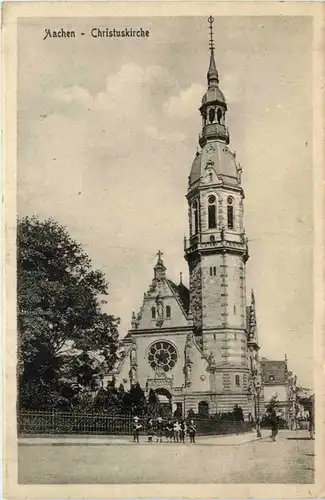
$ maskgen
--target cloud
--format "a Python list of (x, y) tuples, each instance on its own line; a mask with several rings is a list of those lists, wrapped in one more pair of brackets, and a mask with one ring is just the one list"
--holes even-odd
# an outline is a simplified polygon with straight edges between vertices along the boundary
[(172, 118), (185, 119), (190, 117), (197, 113), (197, 109), (201, 102), (202, 97), (206, 91), (205, 87), (199, 84), (192, 84), (186, 89), (180, 91), (178, 96), (171, 96), (165, 104), (164, 108), (167, 115)]

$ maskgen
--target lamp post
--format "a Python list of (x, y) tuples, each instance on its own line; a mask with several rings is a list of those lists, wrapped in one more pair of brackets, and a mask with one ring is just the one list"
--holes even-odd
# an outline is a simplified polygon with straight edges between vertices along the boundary
[(259, 382), (260, 381), (256, 381), (255, 390), (256, 388), (257, 404), (257, 414), (256, 425), (257, 437), (259, 438), (261, 437), (260, 426), (260, 398), (261, 386)]

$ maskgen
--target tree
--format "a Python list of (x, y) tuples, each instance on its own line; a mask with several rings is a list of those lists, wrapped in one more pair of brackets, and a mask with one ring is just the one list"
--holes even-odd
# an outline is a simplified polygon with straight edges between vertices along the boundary
[(271, 397), (266, 406), (266, 409), (267, 413), (272, 413), (277, 409), (278, 401), (278, 394), (276, 393)]
[(91, 388), (101, 369), (91, 361), (88, 353), (95, 350), (102, 360), (102, 368), (110, 369), (115, 361), (118, 335), (118, 319), (103, 312), (101, 307), (108, 292), (106, 279), (101, 271), (92, 269), (91, 260), (81, 247), (69, 234), (66, 228), (52, 219), (40, 221), (36, 216), (18, 219), (17, 238), (17, 257), (18, 339), (18, 349), (21, 401), (25, 406), (30, 399), (28, 394), (33, 386), (39, 396), (38, 406), (53, 405), (50, 395), (54, 395), (54, 400), (61, 386), (60, 379), (64, 361), (73, 353), (75, 357), (71, 364), (74, 381)]

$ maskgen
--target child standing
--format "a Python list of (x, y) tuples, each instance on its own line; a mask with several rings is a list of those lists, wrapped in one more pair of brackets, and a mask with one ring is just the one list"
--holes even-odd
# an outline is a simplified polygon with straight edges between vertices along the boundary
[(147, 425), (148, 435), (148, 441), (151, 442), (152, 442), (154, 432), (153, 431), (153, 422), (151, 418), (148, 421)]
[(180, 427), (180, 441), (183, 443), (185, 443), (186, 425), (184, 420), (181, 420)]
[(158, 417), (157, 422), (157, 443), (160, 442), (160, 443), (162, 442), (163, 430), (163, 422), (161, 417)]
[(191, 420), (189, 425), (189, 429), (190, 443), (195, 443), (196, 427), (194, 421), (195, 420)]
[(136, 415), (133, 420), (133, 434), (134, 442), (140, 443), (139, 442), (139, 433), (141, 426), (139, 422), (139, 419)]
[(171, 420), (168, 420), (168, 422), (166, 426), (166, 436), (167, 442), (172, 442), (173, 436), (173, 424)]
[(180, 437), (180, 432), (181, 428), (179, 423), (177, 419), (174, 424), (174, 442), (175, 442), (179, 443)]

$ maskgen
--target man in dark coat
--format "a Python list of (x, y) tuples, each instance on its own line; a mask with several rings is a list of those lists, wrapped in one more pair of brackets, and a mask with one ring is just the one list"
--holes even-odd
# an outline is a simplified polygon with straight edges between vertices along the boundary
[(271, 426), (271, 435), (272, 441), (276, 442), (276, 437), (278, 433), (279, 425), (279, 423), (277, 415), (275, 410), (273, 409), (271, 412), (270, 420)]

